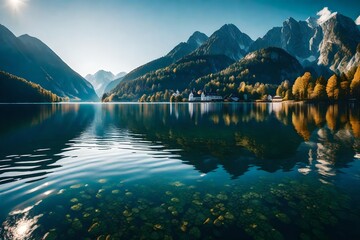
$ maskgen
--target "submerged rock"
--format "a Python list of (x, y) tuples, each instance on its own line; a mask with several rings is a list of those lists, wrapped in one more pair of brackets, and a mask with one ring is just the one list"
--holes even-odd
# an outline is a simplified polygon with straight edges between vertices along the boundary
[(92, 233), (97, 234), (99, 232), (100, 228), (100, 224), (97, 222), (93, 224), (92, 224), (88, 230), (89, 233)]
[(71, 210), (76, 211), (80, 211), (81, 210), (83, 205), (80, 203), (77, 204), (72, 206), (71, 205)]

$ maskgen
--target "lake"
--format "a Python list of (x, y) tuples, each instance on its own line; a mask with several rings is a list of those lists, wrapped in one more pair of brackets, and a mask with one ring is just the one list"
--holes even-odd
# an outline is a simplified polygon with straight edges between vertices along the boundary
[(1, 116), (0, 121), (0, 239), (244, 239), (360, 239), (360, 104), (331, 105), (292, 103), (195, 103), (173, 104), (135, 104), (54, 104), (0, 105)]

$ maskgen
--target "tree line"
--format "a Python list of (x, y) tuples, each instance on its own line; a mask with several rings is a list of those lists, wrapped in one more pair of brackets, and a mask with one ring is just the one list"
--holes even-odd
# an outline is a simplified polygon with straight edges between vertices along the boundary
[(55, 102), (68, 101), (68, 98), (63, 98), (58, 96), (50, 91), (43, 88), (38, 84), (34, 83), (5, 72), (0, 71), (0, 102), (6, 103), (27, 102)]

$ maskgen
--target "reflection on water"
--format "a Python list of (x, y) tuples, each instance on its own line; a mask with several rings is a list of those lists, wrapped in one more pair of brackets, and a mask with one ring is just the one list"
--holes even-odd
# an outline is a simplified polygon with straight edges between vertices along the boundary
[(52, 239), (109, 238), (138, 239), (148, 235), (153, 239), (168, 239), (172, 236), (199, 238), (206, 236), (210, 239), (229, 238), (235, 234), (243, 238), (299, 238), (358, 237), (359, 233), (353, 226), (359, 223), (360, 213), (356, 203), (360, 198), (356, 190), (360, 185), (360, 165), (357, 157), (360, 152), (360, 105), (315, 105), (275, 103), (265, 104), (188, 103), (184, 104), (110, 104), (0, 105), (3, 118), (0, 119), (0, 196), (3, 202), (0, 212), (1, 233), (9, 239), (36, 238)]

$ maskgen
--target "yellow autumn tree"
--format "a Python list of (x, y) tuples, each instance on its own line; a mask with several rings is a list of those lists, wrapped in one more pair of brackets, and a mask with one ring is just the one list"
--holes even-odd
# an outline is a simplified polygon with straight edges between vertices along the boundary
[(352, 97), (356, 98), (356, 99), (360, 100), (360, 67), (359, 65), (354, 75), (354, 77), (351, 82), (350, 86), (350, 90)]
[(329, 99), (334, 101), (339, 99), (339, 89), (338, 78), (336, 74), (333, 74), (329, 79), (327, 83), (326, 88), (327, 95)]

